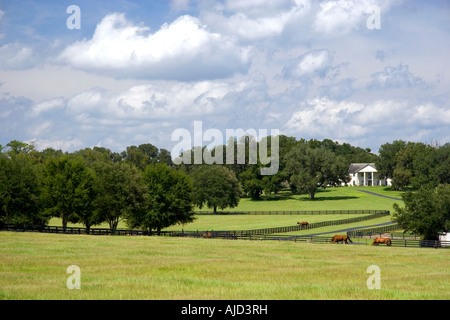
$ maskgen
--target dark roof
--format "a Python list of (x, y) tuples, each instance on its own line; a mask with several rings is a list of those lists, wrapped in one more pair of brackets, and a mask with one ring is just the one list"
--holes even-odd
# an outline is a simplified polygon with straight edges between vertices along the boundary
[(351, 163), (349, 169), (349, 173), (354, 173), (359, 171), (368, 166), (373, 166), (371, 167), (375, 168), (375, 163)]

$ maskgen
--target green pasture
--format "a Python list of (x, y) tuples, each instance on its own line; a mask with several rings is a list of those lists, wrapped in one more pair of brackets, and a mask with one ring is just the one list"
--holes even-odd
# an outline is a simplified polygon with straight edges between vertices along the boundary
[(367, 216), (367, 214), (341, 214), (305, 215), (300, 215), (197, 215), (195, 221), (191, 223), (183, 225), (175, 225), (163, 230), (170, 231), (177, 231), (182, 229), (185, 231), (194, 231), (199, 230), (203, 231), (207, 230), (214, 231), (243, 230), (259, 229), (277, 227), (296, 226), (298, 222), (306, 221), (309, 223), (337, 220)]
[[(366, 190), (391, 197), (396, 198), (401, 198), (402, 192), (389, 190), (390, 188), (380, 186), (378, 187), (343, 187), (320, 189), (316, 195), (316, 199), (311, 201), (307, 195), (293, 195), (289, 192), (281, 192), (278, 194), (262, 195), (260, 200), (252, 200), (249, 198), (242, 198), (237, 207), (231, 209), (229, 208), (225, 211), (309, 211), (332, 210), (386, 210), (393, 211), (392, 207), (395, 202), (402, 206), (402, 201), (375, 196), (356, 190), (359, 189)], [(184, 225), (175, 225), (164, 230), (179, 230), (183, 229), (187, 231), (204, 230), (243, 230), (295, 225), (298, 220), (311, 222), (316, 222), (337, 219), (342, 219), (359, 216), (346, 214), (342, 216), (332, 215), (325, 216), (317, 215), (311, 216), (311, 218), (300, 215), (285, 216), (281, 215), (247, 216), (236, 215), (232, 216), (207, 216), (197, 215), (197, 219), (193, 223)], [(57, 218), (52, 218), (49, 224), (53, 226), (61, 226), (61, 219)], [(118, 228), (123, 229), (127, 228), (125, 221), (120, 221)], [(104, 223), (94, 228), (109, 228), (108, 223)], [(69, 222), (68, 226), (79, 227), (84, 227), (80, 224), (70, 224)]]
[[(382, 217), (358, 222), (346, 224), (329, 226), (304, 230), (295, 231), (287, 233), (278, 233), (281, 235), (288, 235), (295, 236), (313, 234), (326, 233), (349, 228), (355, 228), (357, 227), (362, 229), (369, 226), (380, 224), (393, 221), (392, 220), (391, 216), (386, 216)], [(323, 221), (330, 221), (333, 215), (327, 215)], [(352, 216), (347, 215), (343, 219), (351, 218)], [(340, 234), (346, 234), (346, 232), (340, 232)], [(334, 235), (329, 235), (332, 236)]]
[[(450, 299), (450, 250), (430, 249), (299, 243), (288, 241), (260, 241), (190, 238), (69, 235), (34, 233), (0, 232), (0, 299), (206, 299), (246, 299), (250, 300), (277, 299)], [(66, 268), (71, 265), (77, 265), (81, 271), (81, 289), (68, 290), (66, 283), (69, 276)], [(366, 269), (372, 265), (379, 266), (381, 273), (381, 289), (368, 290), (366, 283), (370, 275)]]
[(392, 211), (392, 206), (395, 202), (401, 204), (402, 201), (375, 196), (356, 190), (358, 189), (365, 190), (395, 198), (401, 199), (402, 192), (389, 190), (391, 188), (380, 186), (374, 187), (340, 187), (321, 189), (317, 192), (314, 200), (312, 200), (306, 195), (293, 195), (289, 192), (281, 192), (278, 194), (265, 195), (261, 196), (261, 200), (253, 200), (249, 198), (242, 198), (239, 203), (238, 207), (231, 209), (226, 209), (226, 211), (292, 211), (296, 210), (300, 211), (315, 210), (388, 210)]
[[(291, 241), (260, 241), (134, 236), (103, 236), (0, 232), (0, 299), (225, 299), (230, 300), (287, 299), (450, 299), (450, 250), (300, 243)], [(282, 192), (278, 195), (262, 196), (262, 200), (241, 199), (238, 207), (230, 211), (391, 210), (393, 204), (401, 201), (369, 195), (350, 187), (322, 189), (313, 202), (305, 195), (294, 195)], [(306, 221), (310, 223), (359, 217), (364, 214), (330, 214), (326, 215), (197, 215), (194, 223), (173, 226), (165, 230), (245, 230), (296, 225), (296, 221)], [(391, 217), (387, 216), (355, 223), (318, 228), (288, 233), (294, 235), (328, 232), (354, 227), (364, 227), (391, 221)], [(71, 290), (66, 287), (67, 269), (72, 264), (81, 268), (81, 290)], [(371, 264), (381, 268), (381, 290), (369, 290), (365, 284), (370, 275), (366, 271)], [(366, 187), (363, 189), (401, 199), (401, 194), (384, 187)], [(53, 218), (49, 225), (61, 225), (61, 220)], [(127, 228), (123, 221), (118, 228)], [(108, 227), (107, 223), (97, 227)]]

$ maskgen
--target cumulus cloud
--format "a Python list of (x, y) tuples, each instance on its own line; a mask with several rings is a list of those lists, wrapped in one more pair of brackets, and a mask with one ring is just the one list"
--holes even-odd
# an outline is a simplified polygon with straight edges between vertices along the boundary
[(32, 53), (33, 55), (33, 50), (30, 46), (18, 43), (8, 43), (0, 46), (0, 61), (2, 62), (0, 67), (3, 69), (24, 69), (29, 67), (33, 64)]
[(65, 151), (70, 150), (78, 150), (82, 148), (82, 147), (86, 147), (84, 143), (78, 138), (58, 139), (53, 140), (49, 139), (44, 139), (34, 138), (27, 142), (35, 146), (39, 150), (44, 150), (48, 148), (52, 148), (56, 150), (61, 150)]
[(256, 41), (279, 36), (283, 33), (290, 24), (298, 24), (310, 10), (311, 6), (309, 0), (298, 0), (293, 2), (289, 0), (279, 1), (262, 0), (244, 1), (239, 1), (231, 0), (226, 2), (221, 10), (206, 10), (202, 15), (202, 19), (209, 25), (220, 33), (236, 36), (241, 40), (248, 41)]
[(362, 0), (335, 0), (331, 1), (325, 1), (320, 4), (320, 8), (315, 16), (315, 20), (312, 28), (319, 33), (328, 34), (342, 35), (362, 28), (366, 28), (366, 22), (372, 13), (371, 7), (375, 6), (378, 7), (383, 13), (389, 9), (392, 1)]
[(317, 75), (323, 77), (325, 76), (331, 65), (333, 59), (332, 55), (327, 49), (321, 49), (317, 50), (310, 51), (300, 56), (291, 64), (284, 68), (283, 72), (285, 76), (298, 78), (306, 76), (312, 76)]
[(166, 79), (187, 80), (225, 77), (247, 69), (249, 61), (249, 49), (237, 45), (232, 38), (209, 32), (199, 19), (186, 15), (178, 18), (170, 24), (164, 24), (158, 31), (151, 33), (148, 27), (133, 24), (121, 13), (115, 13), (106, 16), (97, 26), (92, 39), (79, 41), (69, 46), (61, 53), (59, 58), (76, 68), (100, 72), (118, 77), (137, 77), (155, 79)]
[(61, 108), (64, 107), (65, 101), (65, 99), (61, 97), (57, 97), (52, 99), (46, 100), (36, 104), (32, 107), (32, 115), (35, 116), (40, 115), (38, 114), (44, 113), (57, 108)]
[(318, 98), (308, 101), (302, 105), (300, 110), (291, 115), (291, 119), (285, 124), (288, 132), (296, 134), (311, 136), (331, 136), (339, 138), (346, 138), (350, 136), (361, 136), (367, 133), (367, 129), (359, 124), (352, 121), (346, 121), (365, 108), (363, 105), (347, 101), (337, 102), (324, 98)]
[(419, 104), (404, 100), (379, 100), (368, 103), (360, 103), (352, 101), (336, 101), (325, 98), (316, 98), (301, 104), (298, 110), (293, 113), (285, 125), (286, 131), (290, 134), (299, 135), (303, 137), (322, 138), (327, 138), (331, 137), (347, 141), (364, 140), (372, 143), (376, 140), (383, 144), (385, 137), (395, 136), (399, 139), (405, 139), (410, 141), (412, 137), (420, 140), (435, 134), (445, 133), (450, 123), (450, 110), (432, 103)]
[(370, 89), (381, 89), (400, 88), (419, 87), (423, 87), (427, 84), (421, 78), (413, 75), (409, 70), (409, 66), (407, 65), (400, 64), (395, 67), (389, 66), (385, 67), (383, 71), (375, 73), (371, 75), (372, 80), (368, 83), (367, 87)]

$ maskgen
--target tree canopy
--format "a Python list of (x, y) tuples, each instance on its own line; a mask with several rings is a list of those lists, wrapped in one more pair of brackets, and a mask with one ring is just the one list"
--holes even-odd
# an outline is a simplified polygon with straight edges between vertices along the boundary
[(140, 210), (129, 213), (128, 224), (132, 227), (139, 227), (148, 230), (156, 229), (158, 235), (162, 229), (178, 223), (186, 223), (194, 221), (194, 208), (192, 194), (193, 190), (191, 180), (188, 175), (180, 170), (174, 169), (162, 163), (155, 163), (146, 167), (144, 174), (144, 181), (147, 187), (147, 198), (145, 210)]
[(192, 174), (193, 184), (193, 196), (194, 202), (200, 209), (205, 205), (216, 213), (218, 208), (222, 210), (226, 208), (232, 208), (237, 206), (242, 192), (240, 184), (233, 171), (225, 167), (217, 165), (204, 165), (196, 168)]
[(398, 204), (394, 204), (394, 210), (393, 217), (396, 222), (406, 231), (421, 235), (425, 240), (438, 240), (438, 233), (450, 231), (450, 184), (433, 187), (422, 187), (416, 191), (408, 191), (403, 197), (405, 204), (402, 208)]
[[(288, 191), (308, 194), (313, 200), (318, 189), (339, 186), (349, 178), (348, 169), (352, 162), (374, 162), (381, 176), (393, 178), (393, 188), (407, 190), (433, 190), (450, 184), (450, 143), (442, 145), (398, 140), (381, 145), (378, 156), (366, 148), (362, 148), (330, 140), (302, 139), (280, 135), (278, 139), (279, 161), (276, 174), (262, 175), (260, 169), (268, 166), (261, 158), (260, 149), (266, 150), (267, 157), (272, 154), (273, 137), (262, 138), (258, 143), (253, 137), (230, 138), (226, 145), (211, 147), (196, 146), (182, 154), (192, 163), (173, 164), (170, 153), (149, 143), (126, 147), (123, 152), (115, 152), (103, 147), (86, 148), (71, 153), (49, 148), (38, 152), (32, 144), (16, 140), (0, 145), (0, 223), (47, 224), (51, 217), (60, 217), (64, 227), (68, 222), (85, 224), (86, 228), (106, 222), (114, 231), (122, 220), (132, 227), (140, 227), (159, 231), (173, 224), (192, 222), (194, 205), (215, 210), (236, 207), (243, 196), (258, 200), (269, 194)], [(225, 152), (228, 146), (233, 151), (232, 160)], [(194, 162), (196, 155), (203, 155), (202, 162)], [(433, 203), (446, 207), (437, 197)], [(217, 164), (211, 164), (211, 160), (222, 160)], [(399, 214), (399, 221), (413, 220), (413, 218), (402, 219)], [(424, 191), (431, 199), (435, 194)], [(430, 201), (428, 208), (434, 208)], [(409, 217), (405, 212), (401, 217)], [(425, 196), (420, 201), (425, 203)], [(446, 194), (444, 188), (441, 194)]]
[(348, 166), (343, 157), (337, 156), (332, 152), (326, 149), (320, 148), (312, 148), (306, 144), (300, 143), (293, 148), (286, 156), (286, 171), (289, 176), (289, 182), (292, 188), (297, 192), (309, 194), (311, 200), (314, 200), (315, 194), (318, 188), (322, 188), (338, 186), (349, 181)]

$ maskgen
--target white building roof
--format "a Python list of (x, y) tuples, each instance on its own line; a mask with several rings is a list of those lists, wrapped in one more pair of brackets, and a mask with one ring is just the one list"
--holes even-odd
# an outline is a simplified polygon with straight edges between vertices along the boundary
[(349, 173), (366, 172), (377, 172), (376, 168), (374, 163), (352, 163), (349, 168)]

